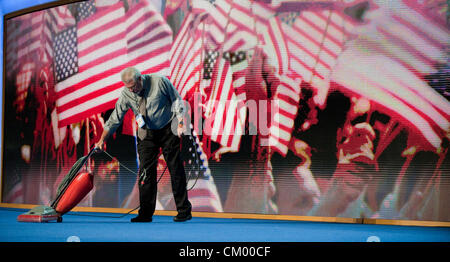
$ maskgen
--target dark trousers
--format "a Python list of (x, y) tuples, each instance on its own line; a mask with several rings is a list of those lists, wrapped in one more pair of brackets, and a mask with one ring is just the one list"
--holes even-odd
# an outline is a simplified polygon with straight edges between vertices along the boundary
[(139, 216), (151, 217), (155, 211), (157, 192), (157, 167), (159, 154), (161, 149), (171, 177), (171, 182), (173, 194), (177, 210), (180, 215), (190, 214), (191, 210), (191, 204), (188, 199), (186, 178), (185, 171), (180, 154), (180, 138), (172, 133), (170, 122), (168, 125), (158, 130), (147, 130), (147, 134), (144, 140), (138, 139), (138, 143), (137, 147), (139, 155), (140, 164), (139, 171), (139, 193), (140, 205)]

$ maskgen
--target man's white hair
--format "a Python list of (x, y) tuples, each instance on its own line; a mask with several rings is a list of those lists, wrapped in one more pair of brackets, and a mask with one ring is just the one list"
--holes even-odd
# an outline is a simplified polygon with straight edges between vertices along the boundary
[(137, 69), (134, 67), (127, 67), (121, 71), (121, 79), (123, 82), (128, 81), (131, 79), (132, 79), (135, 81), (137, 81), (141, 76), (141, 72)]

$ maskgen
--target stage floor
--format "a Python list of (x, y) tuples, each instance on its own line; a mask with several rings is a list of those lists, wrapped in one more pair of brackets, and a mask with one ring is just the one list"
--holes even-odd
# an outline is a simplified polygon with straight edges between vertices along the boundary
[(109, 218), (100, 216), (121, 216), (122, 214), (81, 212), (70, 212), (63, 216), (63, 222), (31, 223), (17, 222), (17, 216), (27, 211), (27, 209), (0, 208), (0, 242), (65, 242), (69, 241), (92, 242), (365, 242), (369, 241), (392, 242), (450, 242), (450, 227), (427, 227), (336, 223), (272, 220), (242, 219), (214, 218), (194, 217), (189, 221), (181, 223), (174, 223), (171, 216), (153, 216), (153, 223), (130, 223), (130, 218), (136, 216), (131, 214), (121, 218)]

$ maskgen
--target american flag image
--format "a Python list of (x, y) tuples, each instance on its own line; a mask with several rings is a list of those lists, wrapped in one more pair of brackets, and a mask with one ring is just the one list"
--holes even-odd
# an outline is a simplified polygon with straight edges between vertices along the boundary
[(60, 82), (78, 72), (78, 67), (77, 44), (77, 31), (75, 27), (73, 27), (58, 34), (54, 38), (54, 47), (55, 57), (54, 55), (56, 77), (56, 81)]
[[(182, 136), (181, 141), (181, 157), (186, 174), (187, 188), (188, 195), (194, 211), (203, 212), (223, 212), (222, 202), (209, 166), (208, 157), (205, 153), (201, 145), (197, 132), (193, 130), (191, 136)], [(168, 167), (161, 153), (161, 155), (158, 160), (158, 176), (160, 183), (158, 187), (159, 192), (158, 195), (158, 200), (161, 202), (156, 206), (158, 210), (169, 208), (175, 208), (172, 194), (164, 189), (168, 184), (170, 188), (170, 179), (168, 173), (163, 171)], [(192, 123), (190, 128), (193, 129)]]
[(39, 11), (41, 12), (32, 13), (25, 15), (21, 18), (20, 35), (17, 40), (17, 63), (21, 64), (21, 63), (33, 61), (38, 60), (44, 45), (43, 41), (49, 38), (51, 39), (50, 31), (45, 29), (48, 25), (45, 21), (46, 11)]
[(59, 7), (52, 8), (48, 10), (46, 18), (49, 22), (50, 27), (53, 32), (57, 33), (71, 25), (75, 25), (76, 21), (75, 17), (74, 17), (70, 11), (67, 6), (57, 6)]
[(16, 78), (16, 98), (14, 102), (14, 106), (16, 107), (16, 111), (18, 112), (22, 112), (25, 108), (25, 101), (27, 97), (29, 94), (29, 89), (32, 83), (31, 81), (35, 71), (35, 64), (31, 62), (22, 65), (19, 72), (17, 73)]
[(246, 107), (245, 109), (243, 100), (239, 100), (234, 92), (233, 83), (233, 72), (232, 72), (230, 59), (225, 58), (223, 55), (218, 58), (214, 68), (210, 86), (207, 90), (207, 100), (205, 110), (205, 120), (203, 132), (214, 141), (235, 151), (239, 150), (240, 138), (244, 134), (245, 114)]
[[(202, 84), (205, 88), (204, 89), (206, 97), (205, 108), (205, 127), (204, 132), (211, 140), (216, 142), (235, 151), (239, 150), (240, 138), (244, 133), (244, 129), (246, 109), (243, 105), (244, 97), (238, 97), (235, 92), (235, 89), (243, 90), (242, 86), (245, 82), (245, 78), (246, 61), (245, 52), (233, 51), (226, 51), (222, 50), (206, 50), (206, 54), (204, 62), (204, 72)], [(238, 47), (231, 50), (238, 50)]]
[[(230, 69), (230, 62), (223, 58), (223, 54), (220, 54), (215, 64), (211, 81), (210, 88), (207, 93), (208, 96), (205, 111), (205, 123), (203, 132), (213, 140), (225, 146), (228, 145), (227, 136), (231, 134), (224, 129), (224, 121), (230, 118), (231, 109), (230, 106), (230, 102), (233, 95), (232, 82), (232, 73)], [(223, 136), (224, 141), (221, 140)]]
[(189, 14), (185, 19), (174, 42), (170, 51), (170, 55), (169, 78), (184, 100), (189, 100), (193, 93), (194, 92), (199, 89), (201, 78), (200, 73), (201, 75), (202, 61), (201, 62), (202, 44), (203, 41), (201, 32), (194, 27), (195, 20), (193, 15)]
[(207, 157), (200, 145), (200, 141), (195, 130), (193, 130), (192, 135), (188, 137), (190, 138), (184, 137), (182, 152), (184, 164), (187, 175), (188, 190), (189, 199), (194, 207), (194, 211), (205, 212), (223, 212), (222, 204), (210, 169)]
[[(211, 90), (211, 83), (213, 76), (214, 69), (219, 56), (219, 51), (212, 50), (205, 48), (205, 50), (203, 50), (204, 59), (203, 60), (202, 79), (200, 83), (200, 87), (201, 97), (205, 101), (207, 97), (207, 94), (209, 94)], [(203, 104), (202, 108), (206, 108)]]
[(21, 20), (9, 20), (6, 25), (6, 30), (7, 34), (5, 34), (6, 38), (6, 55), (5, 53), (6, 61), (6, 68), (9, 69), (4, 71), (6, 71), (7, 77), (11, 77), (18, 67), (19, 63), (17, 59), (18, 41), (17, 41), (21, 31), (20, 30)]
[(233, 77), (233, 85), (234, 91), (239, 101), (240, 100), (246, 100), (244, 84), (245, 86), (245, 76), (246, 70), (248, 66), (248, 56), (246, 51), (239, 51), (233, 52), (229, 52), (232, 73)]
[(20, 34), (17, 39), (17, 51), (16, 62), (21, 63), (25, 60), (30, 61), (36, 59), (39, 61), (46, 59), (51, 59), (53, 55), (52, 46), (52, 39), (53, 35), (75, 24), (75, 20), (66, 5), (59, 7), (27, 14), (19, 18), (20, 24), (19, 30)]
[(96, 7), (93, 1), (83, 1), (85, 2), (81, 2), (76, 5), (77, 14), (76, 18), (77, 22), (87, 18), (96, 12)]
[(395, 12), (386, 7), (378, 9), (369, 15), (370, 19), (367, 25), (371, 30), (367, 29), (363, 31), (362, 36), (349, 43), (349, 48), (340, 56), (332, 76), (332, 80), (340, 84), (343, 90), (365, 97), (376, 103), (377, 107), (387, 112), (397, 121), (403, 124), (421, 136), (420, 144), (427, 148), (440, 148), (443, 138), (450, 131), (450, 107), (448, 101), (428, 85), (424, 80), (423, 75), (437, 71), (436, 66), (439, 61), (446, 57), (444, 43), (448, 38), (449, 32), (444, 25), (436, 22), (430, 17), (417, 11), (416, 6), (413, 1), (398, 1), (399, 8), (395, 8)]
[[(275, 89), (275, 93), (272, 98), (274, 101), (274, 112), (271, 114), (268, 143), (263, 143), (283, 155), (287, 154), (287, 146), (290, 140), (294, 121), (297, 111), (300, 92), (300, 77), (293, 78), (290, 68), (289, 54), (286, 41), (286, 37), (281, 27), (280, 19), (275, 16), (275, 8), (270, 4), (262, 2), (257, 2), (235, 1), (233, 4), (234, 9), (230, 12), (230, 18), (239, 29), (231, 35), (237, 34), (237, 37), (230, 37), (229, 43), (240, 41), (244, 44), (240, 46), (245, 49), (254, 47), (257, 45), (263, 46), (265, 57), (265, 62), (276, 68), (276, 73), (279, 77), (280, 83)], [(236, 92), (240, 97), (245, 98), (245, 89), (242, 88), (242, 83), (245, 82), (245, 76), (239, 73), (233, 76), (235, 80), (234, 84)], [(244, 63), (240, 65), (241, 71), (249, 65)], [(246, 115), (243, 111), (242, 118), (245, 120)]]
[(56, 85), (57, 105), (57, 111), (59, 119), (59, 126), (63, 126), (80, 121), (93, 114), (102, 112), (113, 107), (120, 94), (123, 85), (118, 75), (121, 70), (129, 66), (135, 66), (144, 73), (158, 73), (167, 75), (169, 49), (171, 45), (171, 31), (159, 13), (155, 11), (154, 7), (146, 2), (141, 2), (130, 7), (126, 15), (122, 0), (114, 4), (106, 5), (97, 11), (89, 5), (79, 6), (79, 10), (83, 10), (76, 26), (59, 34), (66, 34), (71, 31), (72, 37), (57, 36), (54, 45), (56, 50), (62, 50), (59, 61), (64, 62), (55, 64), (57, 70), (56, 79), (60, 79)]
[[(101, 11), (106, 9), (110, 7), (109, 6), (117, 4), (119, 2), (121, 2), (121, 0), (93, 0), (93, 4), (94, 3), (97, 10), (97, 11)], [(131, 1), (128, 2), (131, 3), (135, 0), (133, 0)]]
[(282, 23), (282, 30), (286, 38), (290, 67), (292, 71), (301, 77), (303, 81), (310, 83), (313, 88), (315, 88), (318, 94), (315, 98), (315, 102), (322, 108), (325, 104), (325, 100), (328, 93), (329, 85), (329, 80), (331, 72), (336, 63), (338, 57), (342, 51), (349, 34), (352, 31), (353, 25), (348, 17), (348, 20), (342, 13), (332, 10), (311, 10), (299, 12), (295, 19), (291, 16), (289, 19)]
[[(287, 154), (289, 144), (294, 125), (294, 121), (296, 117), (298, 109), (300, 97), (300, 83), (302, 78), (293, 74), (289, 58), (289, 54), (286, 37), (281, 28), (281, 23), (279, 19), (275, 17), (268, 19), (259, 18), (257, 25), (259, 36), (264, 44), (266, 54), (270, 64), (276, 68), (279, 82), (272, 97), (274, 109), (271, 114), (268, 146), (283, 156)], [(259, 17), (263, 17), (263, 14), (271, 13), (271, 9), (259, 4), (257, 9)]]
[(445, 48), (448, 44), (448, 27), (443, 23), (438, 22), (424, 12), (425, 8), (421, 7), (418, 1), (398, 1), (393, 4), (396, 8), (391, 10), (388, 5), (369, 12), (366, 18), (370, 21), (367, 26), (362, 27), (364, 38), (367, 42), (367, 45), (381, 53), (391, 57), (406, 68), (421, 77), (422, 76), (436, 72), (436, 64), (442, 64), (446, 63), (446, 53)]
[(127, 26), (126, 32), (128, 61), (128, 64), (134, 65), (137, 68), (144, 74), (156, 73), (166, 76), (168, 75), (169, 61), (169, 54), (172, 44), (172, 31), (158, 11), (151, 5), (144, 2), (139, 2), (131, 7), (127, 12), (126, 26)]
[(246, 65), (245, 52), (241, 52), (238, 56), (234, 54), (245, 48), (252, 48), (245, 36), (254, 38), (254, 35), (244, 33), (242, 30), (238, 30), (239, 24), (238, 14), (234, 12), (236, 3), (233, 1), (215, 1), (211, 3), (206, 1), (193, 1), (193, 12), (201, 14), (205, 17), (202, 30), (204, 53), (203, 65), (204, 69), (200, 90), (204, 95), (206, 100), (204, 105), (205, 113), (205, 132), (212, 140), (237, 152), (239, 147), (241, 135), (243, 135), (244, 129), (246, 109), (242, 105), (245, 98), (245, 94), (243, 86), (245, 82), (245, 75)]
[[(62, 63), (63, 72), (71, 71), (75, 73), (67, 77), (56, 74), (56, 79), (62, 79), (56, 85), (56, 102), (59, 121), (59, 126), (65, 126), (79, 121), (97, 112), (101, 112), (114, 106), (115, 100), (119, 97), (122, 85), (117, 75), (127, 62), (127, 52), (125, 28), (125, 11), (121, 2), (111, 6), (102, 12), (98, 12), (81, 21), (72, 29), (77, 35), (69, 40), (77, 43), (73, 45), (66, 42), (65, 37), (54, 43), (56, 51), (60, 48), (73, 47), (60, 55), (68, 59), (76, 60), (77, 71), (68, 63)], [(59, 64), (54, 64), (57, 69)]]
[(32, 81), (38, 72), (35, 71), (45, 64), (50, 64), (53, 57), (52, 39), (56, 31), (54, 30), (62, 30), (68, 26), (73, 25), (75, 21), (66, 7), (61, 7), (54, 10), (52, 9), (27, 14), (7, 23), (8, 30), (12, 30), (12, 34), (7, 39), (7, 50), (12, 51), (6, 56), (8, 68), (7, 72), (11, 75), (16, 73), (16, 88), (17, 97), (15, 102), (19, 109), (22, 108), (23, 101), (26, 97), (28, 88), (35, 83)]
[(300, 86), (301, 81), (299, 78), (295, 78), (294, 74), (286, 74), (280, 76), (280, 83), (277, 87), (275, 95), (273, 99), (275, 102), (273, 115), (273, 119), (271, 120), (269, 140), (269, 146), (283, 156), (286, 156), (294, 127), (294, 121), (296, 117), (299, 105), (301, 91)]
[(233, 151), (238, 151), (240, 145), (241, 137), (245, 131), (245, 121), (247, 109), (244, 105), (245, 99), (245, 95), (236, 91), (244, 90), (242, 87), (245, 83), (245, 71), (247, 64), (245, 51), (230, 51), (223, 54), (223, 59), (226, 64), (226, 71), (223, 71), (221, 75), (218, 71), (215, 80), (217, 82), (219, 77), (221, 83), (225, 79), (227, 84), (226, 78), (231, 77), (231, 83), (229, 83), (229, 89), (215, 90), (220, 92), (220, 99), (215, 101), (219, 102), (215, 109), (220, 111), (220, 107), (224, 104), (225, 108), (222, 119), (220, 115), (216, 115), (213, 124), (214, 125), (213, 130), (222, 129), (221, 133), (217, 137), (213, 136), (213, 141), (219, 142), (223, 146), (230, 148)]
[[(205, 116), (207, 125), (212, 130), (204, 130), (210, 133), (212, 141), (215, 141), (226, 147), (230, 147), (235, 150), (239, 149), (240, 138), (243, 132), (246, 116), (246, 109), (242, 104), (246, 100), (245, 87), (245, 76), (248, 65), (247, 59), (241, 59), (237, 62), (233, 62), (238, 56), (232, 55), (237, 52), (241, 57), (246, 54), (246, 50), (250, 50), (259, 45), (264, 46), (277, 68), (279, 75), (289, 71), (289, 63), (287, 47), (280, 23), (275, 17), (275, 9), (270, 4), (246, 1), (216, 1), (212, 4), (205, 1), (192, 1), (195, 12), (208, 15), (205, 23), (214, 30), (204, 32), (213, 44), (207, 47), (214, 49), (207, 52), (216, 52), (225, 56), (225, 61), (220, 57), (214, 66), (213, 77), (210, 82), (209, 78), (212, 68), (211, 63), (206, 63), (204, 78), (207, 78), (206, 86), (207, 99)], [(278, 122), (274, 122), (270, 130), (275, 132), (271, 137), (270, 142), (273, 147), (279, 146), (280, 131)], [(290, 124), (296, 116), (296, 111), (283, 117), (291, 119)], [(284, 100), (276, 107), (289, 105)], [(284, 99), (286, 96), (278, 95), (276, 99)], [(283, 146), (283, 149), (277, 150), (284, 152), (287, 147)], [(276, 111), (285, 114), (286, 110)], [(281, 121), (280, 114), (277, 119)], [(221, 44), (217, 49), (217, 43)]]
[(282, 30), (282, 23), (280, 19), (276, 17), (274, 7), (264, 3), (254, 2), (252, 8), (256, 24), (256, 33), (258, 38), (258, 42), (264, 46), (264, 51), (266, 62), (275, 68), (278, 82), (272, 98), (272, 111), (270, 117), (270, 124), (268, 141), (262, 142), (266, 145), (283, 156), (287, 154), (289, 144), (294, 125), (294, 121), (296, 117), (298, 109), (300, 97), (300, 85), (302, 78), (294, 73), (291, 69), (286, 33)]
[(219, 54), (219, 51), (209, 50), (205, 50), (205, 58), (203, 62), (203, 79), (211, 80), (211, 77), (212, 79), (214, 66)]
[(225, 32), (227, 25), (227, 18), (226, 13), (222, 12), (218, 9), (216, 5), (209, 2), (204, 0), (193, 0), (192, 3), (192, 14), (199, 15), (203, 21), (202, 25), (197, 29), (201, 30), (202, 37), (204, 40), (204, 45), (211, 49), (216, 49), (220, 48), (222, 44), (225, 40)]
[(251, 2), (247, 1), (225, 0), (208, 1), (202, 0), (194, 0), (192, 3), (193, 13), (200, 14), (205, 16), (205, 39), (207, 39), (207, 48), (216, 50), (221, 49), (223, 52), (241, 50), (247, 50), (253, 48), (257, 43), (257, 39), (255, 33), (255, 20), (252, 15)]

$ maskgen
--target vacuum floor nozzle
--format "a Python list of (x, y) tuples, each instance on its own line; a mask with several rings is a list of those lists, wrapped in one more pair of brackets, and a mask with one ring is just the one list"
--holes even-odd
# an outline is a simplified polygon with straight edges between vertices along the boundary
[(46, 206), (36, 206), (27, 212), (18, 216), (17, 220), (20, 222), (45, 222), (52, 221), (56, 220), (58, 222), (62, 222), (62, 218), (52, 207)]

